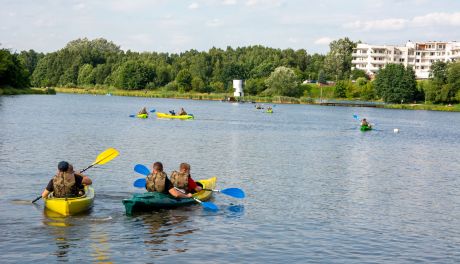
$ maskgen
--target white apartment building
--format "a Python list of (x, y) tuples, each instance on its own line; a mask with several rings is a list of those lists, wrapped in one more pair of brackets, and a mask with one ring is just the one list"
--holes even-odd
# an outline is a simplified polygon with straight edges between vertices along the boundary
[(431, 64), (436, 61), (442, 61), (446, 62), (460, 60), (460, 43), (455, 42), (441, 42), (435, 41), (423, 42), (414, 42), (408, 41), (405, 46), (379, 45), (358, 44), (354, 50), (352, 55), (353, 57), (352, 63), (354, 68), (366, 71), (366, 73), (372, 76), (386, 65), (390, 63), (404, 64), (404, 66), (413, 68), (418, 79), (426, 79), (429, 77)]

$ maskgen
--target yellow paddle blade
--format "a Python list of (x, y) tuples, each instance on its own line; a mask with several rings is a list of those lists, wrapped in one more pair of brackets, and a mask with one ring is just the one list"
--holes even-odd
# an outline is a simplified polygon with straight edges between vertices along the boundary
[(119, 155), (119, 153), (116, 149), (112, 148), (110, 148), (99, 154), (93, 164), (94, 165), (98, 164), (101, 165), (106, 163), (110, 161)]

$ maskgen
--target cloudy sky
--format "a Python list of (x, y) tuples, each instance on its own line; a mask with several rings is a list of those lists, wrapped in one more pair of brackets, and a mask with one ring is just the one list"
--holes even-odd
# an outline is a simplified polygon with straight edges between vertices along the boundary
[(328, 43), (332, 40), (347, 36), (355, 41), (359, 40), (371, 44), (403, 44), (408, 40), (417, 41), (440, 40), (447, 41), (460, 39), (460, 0), (318, 0), (314, 1), (288, 0), (111, 0), (0, 0), (0, 47), (17, 51), (29, 49), (45, 52), (58, 50), (71, 40), (84, 37), (92, 39), (102, 37), (112, 41), (125, 50), (144, 51), (179, 52), (191, 49), (206, 50), (214, 46), (224, 48), (259, 44), (276, 48), (303, 48), (310, 52), (326, 53), (328, 49)]

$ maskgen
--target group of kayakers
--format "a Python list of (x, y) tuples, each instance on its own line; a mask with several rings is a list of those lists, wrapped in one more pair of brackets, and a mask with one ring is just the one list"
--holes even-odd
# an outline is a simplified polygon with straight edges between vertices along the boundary
[[(177, 198), (191, 198), (193, 193), (200, 191), (202, 189), (192, 178), (190, 174), (190, 165), (187, 163), (181, 163), (179, 167), (179, 171), (173, 171), (169, 180), (167, 175), (163, 170), (163, 164), (160, 162), (153, 163), (152, 172), (147, 176), (145, 189), (150, 192), (158, 192), (172, 195)], [(72, 165), (65, 161), (58, 162), (58, 169), (55, 176), (51, 179), (42, 194), (42, 198), (48, 198), (51, 192), (55, 198), (61, 198), (76, 197), (84, 195), (84, 186), (91, 185), (92, 181), (88, 176), (75, 172)]]
[(187, 163), (181, 163), (179, 167), (179, 171), (173, 171), (169, 179), (167, 175), (163, 170), (163, 164), (160, 162), (153, 163), (152, 173), (147, 176), (145, 189), (150, 192), (158, 192), (162, 193), (169, 194), (177, 198), (191, 198), (193, 193), (200, 191), (202, 189), (192, 178), (190, 174), (190, 165)]

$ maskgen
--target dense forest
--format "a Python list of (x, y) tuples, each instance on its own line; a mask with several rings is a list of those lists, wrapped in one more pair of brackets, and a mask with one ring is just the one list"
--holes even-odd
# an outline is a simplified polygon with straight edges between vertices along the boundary
[(232, 79), (245, 79), (245, 93), (249, 95), (271, 96), (276, 95), (295, 97), (312, 97), (312, 90), (317, 89), (317, 84), (301, 84), (306, 80), (313, 80), (317, 83), (326, 84), (328, 80), (334, 82), (334, 98), (358, 98), (366, 100), (382, 99), (387, 102), (410, 102), (416, 100), (426, 100), (437, 103), (456, 102), (460, 99), (458, 78), (456, 77), (460, 69), (457, 63), (438, 63), (433, 66), (434, 71), (430, 80), (416, 82), (413, 70), (396, 65), (389, 65), (378, 73), (374, 81), (370, 81), (363, 71), (352, 70), (352, 52), (357, 43), (345, 38), (330, 42), (328, 54), (309, 54), (305, 49), (276, 49), (262, 46), (216, 48), (205, 51), (190, 50), (179, 54), (148, 52), (123, 51), (115, 44), (102, 38), (91, 40), (85, 38), (71, 41), (61, 50), (45, 54), (32, 50), (13, 53), (5, 49), (0, 50), (0, 87), (7, 86), (22, 88), (31, 86), (36, 87), (78, 87), (104, 89), (111, 87), (128, 90), (148, 90), (207, 93), (226, 93), (231, 92)]

